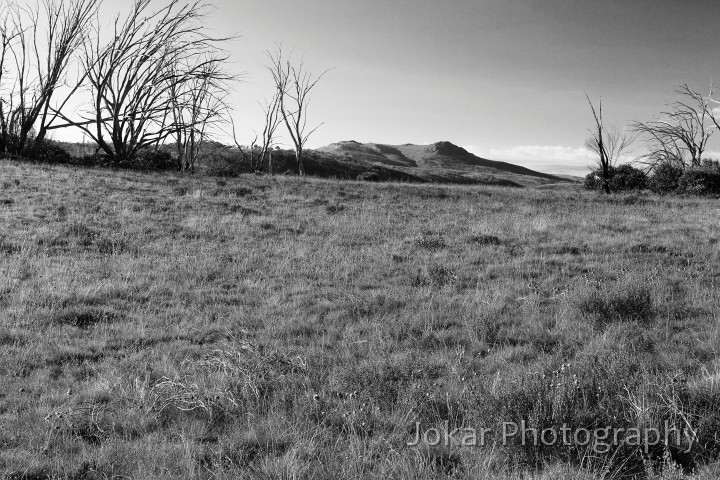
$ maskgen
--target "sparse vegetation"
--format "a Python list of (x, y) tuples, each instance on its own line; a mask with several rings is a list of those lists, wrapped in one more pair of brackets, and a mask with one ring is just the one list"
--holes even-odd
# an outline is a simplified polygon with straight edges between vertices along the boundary
[[(428, 145), (341, 142), (316, 150), (307, 150), (309, 98), (321, 78), (281, 49), (267, 53), (274, 93), (263, 105), (265, 123), (260, 144), (234, 149), (210, 140), (211, 130), (228, 120), (229, 83), (239, 78), (226, 71), (225, 39), (204, 29), (211, 4), (137, 0), (105, 30), (99, 23), (99, 0), (44, 0), (34, 7), (12, 2), (0, 6), (0, 302), (0, 472), (6, 479), (426, 479), (589, 479), (705, 480), (720, 476), (720, 331), (720, 254), (720, 164), (706, 159), (710, 137), (720, 126), (712, 86), (707, 96), (681, 86), (681, 99), (654, 121), (633, 125), (646, 142), (648, 172), (617, 164), (633, 137), (604, 125), (602, 103), (590, 104), (595, 126), (586, 145), (597, 156), (598, 168), (584, 179), (586, 188), (615, 196), (575, 190), (572, 180), (480, 158), (446, 140)], [(68, 127), (82, 129), (93, 145), (64, 144), (50, 140), (49, 131)], [(452, 431), (481, 431), (480, 443), (461, 445)], [(279, 150), (276, 129), (284, 123), (294, 151)], [(79, 91), (87, 96), (84, 108), (65, 108)], [(287, 172), (281, 176), (247, 175), (256, 172)], [(191, 177), (167, 170), (197, 170)], [(576, 432), (595, 433), (580, 443)], [(504, 435), (509, 424), (522, 435)]]
[[(714, 199), (652, 195), (600, 195), (579, 191), (342, 182), (288, 176), (219, 178), (163, 172), (112, 171), (57, 165), (19, 163), (5, 159), (2, 166), (0, 260), (0, 372), (4, 381), (0, 405), (0, 471), (8, 478), (364, 478), (710, 479), (717, 477), (718, 373), (718, 213)], [(503, 422), (524, 421), (532, 428), (672, 427), (693, 426), (698, 442), (644, 449), (623, 443), (597, 455), (586, 448), (498, 442)], [(486, 447), (408, 446), (417, 424), (424, 428), (490, 428)]]

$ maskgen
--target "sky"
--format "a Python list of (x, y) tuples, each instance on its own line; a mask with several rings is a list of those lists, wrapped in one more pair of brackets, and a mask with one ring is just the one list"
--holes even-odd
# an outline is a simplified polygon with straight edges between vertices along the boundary
[[(674, 90), (683, 83), (704, 91), (720, 77), (720, 0), (224, 0), (213, 0), (214, 7), (205, 20), (212, 34), (219, 36), (240, 35), (226, 46), (230, 56), (229, 69), (244, 76), (234, 87), (230, 100), (239, 140), (246, 143), (264, 126), (259, 102), (274, 91), (264, 52), (280, 44), (297, 58), (304, 57), (306, 68), (317, 74), (330, 69), (318, 84), (309, 104), (309, 124), (323, 124), (307, 141), (310, 148), (345, 140), (393, 144), (450, 141), (486, 158), (507, 161), (550, 173), (585, 174), (594, 158), (583, 146), (593, 119), (584, 94), (596, 101), (602, 98), (605, 122), (622, 128), (634, 120), (649, 121), (674, 98)], [(108, 0), (103, 10), (123, 8), (124, 1)]]

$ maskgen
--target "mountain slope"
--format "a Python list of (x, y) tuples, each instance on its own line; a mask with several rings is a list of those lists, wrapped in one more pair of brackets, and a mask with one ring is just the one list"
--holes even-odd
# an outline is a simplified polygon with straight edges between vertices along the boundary
[(513, 164), (481, 158), (456, 145), (446, 141), (442, 141), (429, 145), (387, 145), (371, 143), (361, 143), (354, 141), (342, 141), (314, 150), (319, 153), (333, 156), (347, 163), (364, 164), (371, 168), (388, 168), (432, 182), (465, 183), (487, 183), (520, 186), (531, 186), (566, 181), (559, 177), (539, 172)]

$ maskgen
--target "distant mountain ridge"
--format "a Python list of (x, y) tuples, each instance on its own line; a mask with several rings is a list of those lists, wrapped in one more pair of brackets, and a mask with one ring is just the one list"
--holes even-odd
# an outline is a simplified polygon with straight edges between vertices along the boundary
[[(427, 145), (416, 145), (412, 144), (392, 145), (373, 143), (362, 143), (351, 140), (338, 142), (316, 149), (306, 149), (304, 157), (305, 169), (309, 176), (344, 179), (358, 179), (420, 183), (476, 184), (522, 187), (542, 186), (563, 188), (569, 185), (581, 185), (582, 178), (547, 174), (510, 163), (490, 160), (476, 156), (465, 149), (447, 141), (442, 141)], [(198, 169), (211, 174), (224, 175), (255, 171), (235, 147), (216, 142), (208, 142), (201, 155)], [(276, 173), (295, 173), (297, 169), (294, 151), (289, 149), (273, 150), (272, 171)], [(82, 157), (96, 152), (97, 146), (82, 143), (54, 142), (76, 157)], [(173, 145), (168, 144), (160, 147), (172, 155), (175, 151)], [(262, 168), (257, 165), (253, 168), (265, 171), (269, 168), (266, 161)]]
[(313, 150), (321, 154), (336, 157), (346, 163), (364, 164), (371, 168), (392, 169), (431, 182), (464, 183), (483, 183), (519, 186), (529, 186), (568, 181), (564, 178), (532, 170), (528, 168), (505, 162), (490, 160), (479, 157), (448, 141), (441, 141), (428, 145), (416, 145), (412, 144), (394, 145), (371, 143), (362, 143), (352, 140), (338, 142)]

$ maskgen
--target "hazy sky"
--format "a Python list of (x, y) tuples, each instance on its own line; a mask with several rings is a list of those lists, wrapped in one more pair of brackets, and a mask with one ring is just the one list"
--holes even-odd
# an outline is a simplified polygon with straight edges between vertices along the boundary
[(253, 130), (262, 131), (262, 115), (256, 100), (273, 93), (262, 52), (278, 42), (306, 58), (306, 65), (315, 72), (333, 68), (318, 86), (310, 107), (311, 123), (326, 122), (310, 139), (311, 148), (342, 140), (396, 144), (450, 141), (487, 158), (510, 161), (546, 171), (583, 172), (591, 161), (582, 147), (592, 121), (584, 94), (603, 99), (606, 121), (622, 126), (633, 120), (648, 120), (673, 98), (673, 90), (683, 82), (702, 90), (720, 75), (720, 0), (229, 0), (213, 0), (216, 7), (207, 20), (215, 35), (241, 34), (230, 46), (233, 70), (246, 72), (245, 81), (237, 86), (232, 98), (239, 137), (247, 142)]

